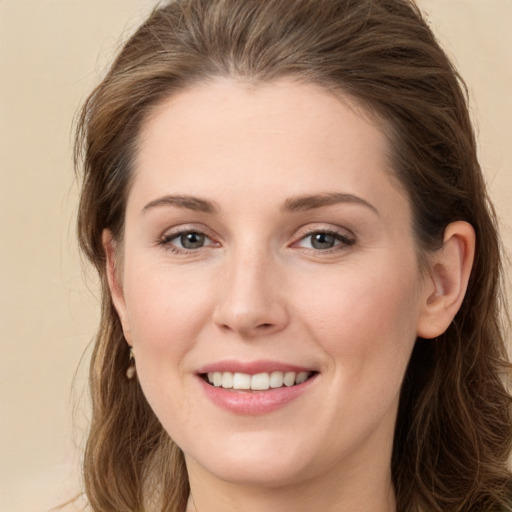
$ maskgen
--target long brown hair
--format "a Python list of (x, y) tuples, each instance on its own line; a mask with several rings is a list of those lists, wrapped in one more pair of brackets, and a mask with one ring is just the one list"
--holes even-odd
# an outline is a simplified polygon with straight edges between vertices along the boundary
[(469, 118), (465, 86), (431, 32), (415, 4), (409, 0), (176, 0), (156, 8), (147, 20), (125, 44), (107, 75), (86, 101), (79, 118), (75, 155), (83, 180), (77, 231), (82, 250), (99, 271), (102, 288), (102, 315), (91, 364), (90, 376), (93, 416), (84, 462), (86, 492), (93, 511), (144, 511), (154, 486), (161, 499), (151, 510), (184, 512), (189, 488), (182, 452), (170, 439), (148, 405), (138, 383), (125, 378), (129, 352), (106, 282), (106, 260), (101, 241), (102, 229), (109, 228), (117, 241), (122, 239), (125, 207), (139, 131), (150, 110), (176, 91), (221, 75), (260, 84), (288, 76), (336, 90), (353, 98), (384, 121), (396, 175), (408, 193), (413, 212), (415, 237), (420, 255), (439, 248), (447, 224), (460, 219), (473, 224), (477, 238), (476, 259), (463, 305), (448, 330), (436, 340), (418, 339), (403, 383), (391, 463), (398, 511), (489, 511), (512, 506), (510, 499), (512, 479), (506, 463), (512, 447), (511, 397), (506, 388), (510, 376), (500, 315), (503, 306), (501, 253), (494, 212), (489, 202), (477, 157), (475, 138)]

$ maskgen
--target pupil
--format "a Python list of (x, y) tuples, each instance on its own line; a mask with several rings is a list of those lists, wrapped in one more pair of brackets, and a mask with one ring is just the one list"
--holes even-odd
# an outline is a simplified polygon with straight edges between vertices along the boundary
[(312, 246), (316, 249), (328, 249), (333, 247), (335, 242), (334, 236), (329, 234), (323, 233), (318, 233), (312, 236)]
[(190, 233), (182, 234), (180, 238), (181, 243), (184, 248), (189, 249), (201, 248), (204, 244), (204, 235), (197, 233)]

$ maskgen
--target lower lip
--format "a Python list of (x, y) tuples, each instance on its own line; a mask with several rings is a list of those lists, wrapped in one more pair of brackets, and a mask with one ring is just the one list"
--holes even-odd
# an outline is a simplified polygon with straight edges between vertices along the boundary
[(232, 413), (243, 415), (256, 415), (269, 413), (278, 409), (301, 395), (309, 389), (317, 379), (318, 374), (315, 374), (306, 381), (300, 384), (289, 387), (273, 388), (263, 391), (248, 391), (230, 390), (208, 384), (203, 378), (198, 376), (198, 378), (208, 398), (216, 405)]

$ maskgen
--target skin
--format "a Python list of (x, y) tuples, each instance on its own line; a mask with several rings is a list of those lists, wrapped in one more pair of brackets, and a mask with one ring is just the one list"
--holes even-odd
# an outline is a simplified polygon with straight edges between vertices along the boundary
[[(138, 379), (154, 412), (184, 453), (191, 486), (188, 510), (209, 511), (395, 511), (395, 503), (390, 471), (392, 441), (401, 383), (416, 337), (434, 337), (445, 330), (461, 303), (471, 266), (474, 237), (471, 226), (457, 222), (447, 228), (443, 250), (429, 257), (429, 269), (420, 269), (413, 235), (410, 204), (389, 167), (387, 141), (378, 124), (347, 98), (340, 99), (318, 87), (286, 81), (256, 86), (221, 79), (177, 93), (157, 108), (146, 122), (141, 134), (133, 184), (128, 197), (124, 241), (116, 246), (107, 230), (104, 234), (111, 290), (128, 343), (134, 347)], [(272, 360), (307, 367), (319, 372), (305, 393), (271, 413), (255, 415), (232, 414), (209, 401), (196, 374), (203, 365), (226, 359), (241, 361)], [(296, 197), (344, 193), (343, 200), (321, 206), (285, 209)], [(180, 244), (179, 230), (206, 234), (204, 246), (186, 250)], [(169, 195), (199, 198), (213, 203), (217, 213), (199, 210), (196, 202), (161, 200)], [(311, 234), (334, 231), (332, 248), (317, 248)]]

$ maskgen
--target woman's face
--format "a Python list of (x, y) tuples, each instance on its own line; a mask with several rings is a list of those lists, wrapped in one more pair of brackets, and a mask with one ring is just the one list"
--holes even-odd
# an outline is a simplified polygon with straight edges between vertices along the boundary
[(418, 264), (411, 228), (411, 209), (389, 166), (387, 141), (373, 120), (351, 104), (315, 86), (288, 82), (254, 86), (220, 80), (177, 93), (154, 111), (142, 130), (133, 184), (128, 198), (118, 291), (113, 291), (128, 342), (134, 346), (138, 378), (148, 401), (169, 434), (184, 451), (190, 473), (231, 481), (272, 486), (334, 474), (338, 476), (389, 468), (394, 425), (401, 383), (417, 333), (427, 292)]

